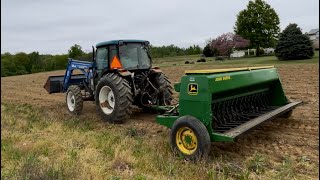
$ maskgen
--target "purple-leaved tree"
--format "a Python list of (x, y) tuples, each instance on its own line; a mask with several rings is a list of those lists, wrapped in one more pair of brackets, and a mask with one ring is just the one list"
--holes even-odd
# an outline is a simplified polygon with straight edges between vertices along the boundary
[(249, 46), (250, 42), (250, 41), (243, 38), (238, 35), (232, 34), (234, 33), (228, 32), (230, 33), (223, 34), (217, 38), (216, 38), (214, 42), (213, 40), (211, 46), (219, 51), (219, 55), (226, 56), (228, 56), (230, 59), (230, 54), (232, 53), (233, 49), (241, 49)]

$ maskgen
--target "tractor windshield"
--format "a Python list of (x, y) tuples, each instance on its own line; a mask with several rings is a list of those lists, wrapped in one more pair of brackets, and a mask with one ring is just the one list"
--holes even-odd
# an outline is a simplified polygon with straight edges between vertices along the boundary
[(119, 50), (120, 60), (122, 65), (124, 69), (130, 70), (139, 69), (146, 69), (150, 68), (151, 65), (150, 58), (149, 58), (146, 46), (140, 43), (126, 43), (120, 46), (119, 45)]

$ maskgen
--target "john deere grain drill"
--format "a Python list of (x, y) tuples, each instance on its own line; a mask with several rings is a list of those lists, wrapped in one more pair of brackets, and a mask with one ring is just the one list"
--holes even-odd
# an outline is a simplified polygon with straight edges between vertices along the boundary
[(228, 142), (232, 141), (240, 135), (268, 120), (272, 119), (279, 116), (286, 117), (290, 116), (294, 107), (302, 102), (290, 102), (285, 95), (276, 69), (272, 66), (265, 66), (263, 67), (239, 68), (207, 70), (192, 70), (186, 71), (180, 82), (174, 85), (175, 90), (180, 93), (178, 104), (165, 114), (157, 116), (157, 122), (167, 127), (171, 128), (170, 138), (172, 149), (190, 159), (197, 159), (206, 155), (210, 150), (210, 145), (212, 141)]

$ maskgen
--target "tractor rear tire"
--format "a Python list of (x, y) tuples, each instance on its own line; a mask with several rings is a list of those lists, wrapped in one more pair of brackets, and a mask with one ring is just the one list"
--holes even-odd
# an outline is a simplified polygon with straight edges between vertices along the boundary
[(161, 73), (162, 74), (157, 75), (156, 80), (159, 86), (162, 87), (160, 86), (164, 87), (163, 91), (161, 93), (160, 91), (159, 99), (160, 105), (170, 105), (173, 98), (172, 96), (173, 94), (173, 89), (171, 85), (171, 83), (168, 78), (165, 74)]
[[(160, 73), (155, 76), (154, 81), (157, 85), (155, 86), (158, 88), (164, 88), (160, 92), (158, 96), (159, 105), (162, 106), (171, 105), (171, 101), (173, 100), (173, 89), (171, 85), (171, 83), (166, 75), (162, 73)], [(156, 110), (150, 107), (144, 106), (140, 106), (142, 107), (144, 112), (147, 113), (158, 114), (158, 113), (162, 114), (166, 111), (159, 110)]]
[(113, 73), (110, 73), (103, 76), (98, 83), (95, 94), (95, 101), (97, 110), (103, 119), (104, 120), (111, 123), (123, 123), (125, 119), (128, 119), (132, 113), (133, 94), (132, 94), (130, 85), (129, 85), (128, 81), (118, 75)]
[(208, 132), (206, 128), (202, 122), (195, 118), (191, 116), (182, 116), (175, 121), (170, 132), (170, 144), (172, 149), (174, 153), (183, 156), (185, 159), (195, 161), (199, 160), (205, 157), (209, 154), (211, 145), (210, 137)]
[(80, 87), (76, 85), (70, 85), (68, 89), (66, 95), (66, 102), (68, 110), (68, 111), (74, 115), (78, 115), (81, 114), (83, 107), (83, 101)]

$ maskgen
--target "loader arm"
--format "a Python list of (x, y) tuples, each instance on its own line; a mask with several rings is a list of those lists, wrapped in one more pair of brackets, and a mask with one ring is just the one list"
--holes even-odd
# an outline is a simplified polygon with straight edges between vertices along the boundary
[[(69, 57), (65, 75), (57, 76), (49, 76), (44, 86), (48, 93), (61, 93), (66, 92), (69, 86), (72, 85), (80, 85), (82, 84), (86, 86), (90, 86), (90, 83), (95, 83), (93, 82), (89, 82), (93, 77), (94, 72), (95, 64), (94, 62), (90, 62), (75, 60)], [(73, 75), (73, 70), (77, 70), (76, 69), (80, 70), (83, 74), (77, 74)], [(85, 84), (82, 83), (85, 82)]]
[[(69, 58), (68, 61), (68, 62), (65, 75), (64, 74), (63, 87), (63, 91), (66, 91), (68, 88), (69, 87), (72, 74), (73, 70), (77, 69), (81, 71), (85, 77), (85, 81), (88, 83), (89, 83), (88, 80), (92, 78), (93, 78), (93, 71), (94, 63), (92, 62), (81, 61), (72, 59), (73, 58)], [(86, 71), (87, 70), (89, 71)]]

